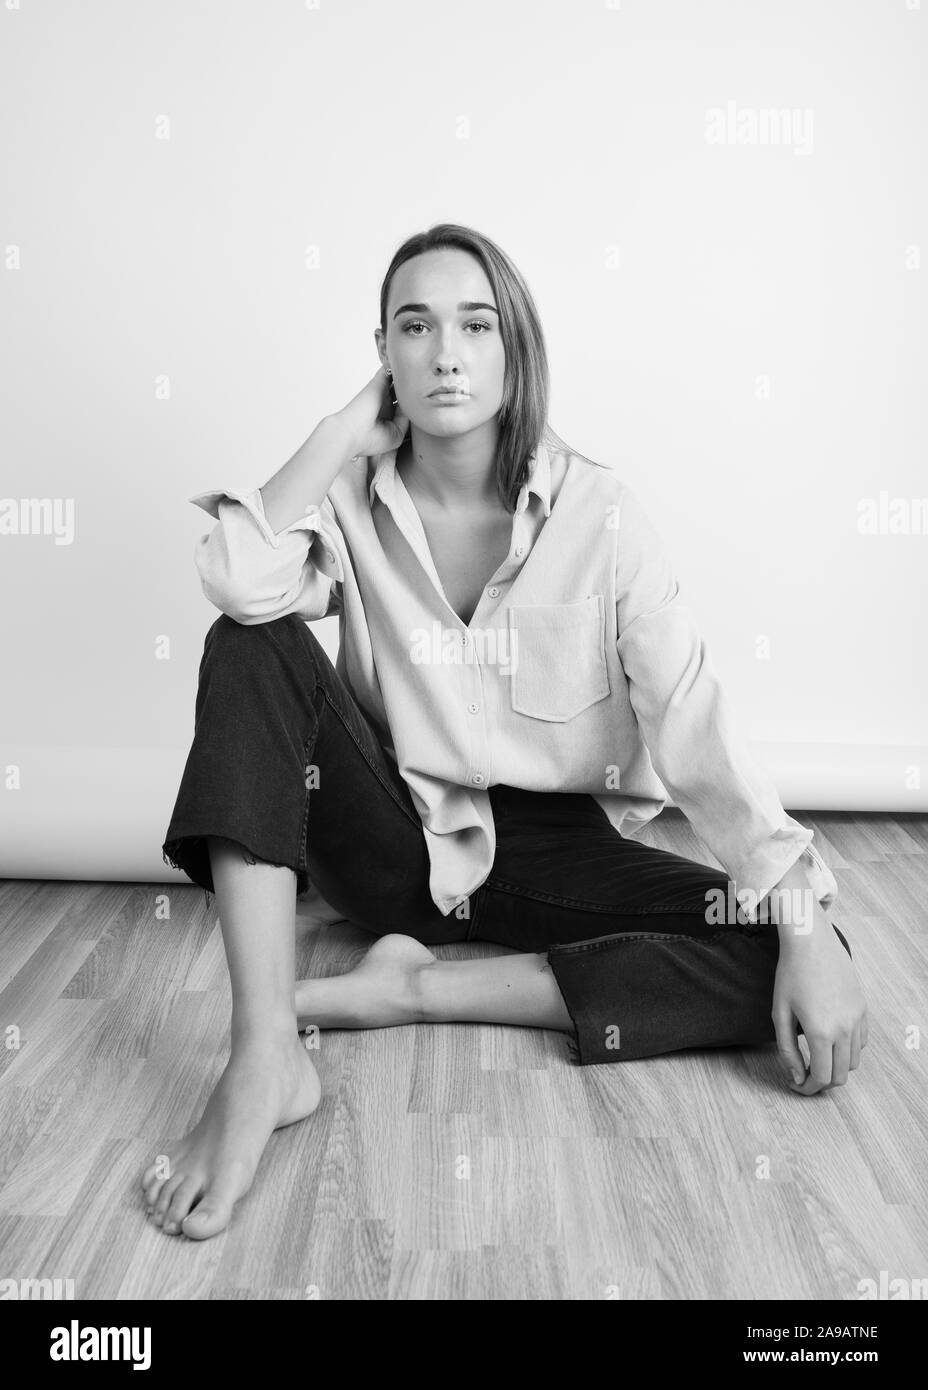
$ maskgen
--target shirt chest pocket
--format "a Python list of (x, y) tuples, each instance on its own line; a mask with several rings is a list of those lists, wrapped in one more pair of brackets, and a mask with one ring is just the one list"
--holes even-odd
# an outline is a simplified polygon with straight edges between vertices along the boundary
[(513, 606), (509, 610), (511, 704), (513, 711), (538, 719), (554, 722), (567, 721), (611, 693), (604, 647), (605, 618), (603, 595), (592, 595), (569, 603), (550, 605)]

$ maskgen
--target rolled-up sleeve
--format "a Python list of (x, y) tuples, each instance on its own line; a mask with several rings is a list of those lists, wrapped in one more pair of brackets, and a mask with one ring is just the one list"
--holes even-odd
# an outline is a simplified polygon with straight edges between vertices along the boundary
[(786, 814), (770, 777), (750, 754), (744, 729), (735, 717), (722, 688), (710, 654), (689, 609), (682, 603), (677, 579), (660, 538), (635, 493), (626, 486), (620, 502), (616, 566), (617, 648), (629, 685), (629, 697), (656, 773), (697, 833), (731, 877), (739, 903), (750, 918), (756, 919), (758, 905), (792, 865), (802, 858), (813, 894), (825, 909), (837, 898), (837, 881), (812, 842), (813, 832)]
[(187, 499), (217, 519), (218, 525), (197, 540), (194, 557), (203, 592), (216, 607), (243, 625), (266, 623), (292, 613), (311, 621), (340, 611), (340, 585), (344, 579), (344, 539), (328, 497), (319, 505), (308, 505), (305, 513), (277, 534), (270, 527), (259, 488), (252, 491), (217, 490), (201, 493)]

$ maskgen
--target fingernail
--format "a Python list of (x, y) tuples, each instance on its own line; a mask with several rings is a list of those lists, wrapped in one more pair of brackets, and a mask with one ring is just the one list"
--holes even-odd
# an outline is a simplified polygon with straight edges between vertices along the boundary
[(802, 1085), (803, 1077), (794, 1071), (793, 1076), (793, 1080), (796, 1085)]

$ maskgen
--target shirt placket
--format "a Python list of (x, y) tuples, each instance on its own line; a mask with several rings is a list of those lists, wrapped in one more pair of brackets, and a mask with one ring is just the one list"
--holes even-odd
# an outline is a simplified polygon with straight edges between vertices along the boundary
[(486, 715), (487, 705), (485, 683), (492, 677), (481, 667), (474, 629), (490, 632), (497, 623), (492, 650), (497, 664), (510, 661), (509, 632), (500, 628), (498, 622), (500, 610), (528, 551), (529, 532), (527, 515), (528, 489), (523, 487), (512, 520), (510, 543), (507, 555), (482, 591), (469, 625), (462, 632), (462, 643), (471, 663), (463, 668), (474, 673), (473, 679), (466, 687), (469, 696), (467, 706), (469, 718), (475, 722), (471, 727), (472, 766), (467, 778), (474, 787), (487, 787), (490, 774), (490, 741)]
[[(483, 672), (478, 645), (471, 628), (484, 628), (499, 608), (506, 590), (521, 566), (528, 551), (528, 527), (527, 522), (528, 488), (523, 485), (513, 517), (509, 550), (506, 557), (483, 590), (469, 624), (464, 624), (445, 596), (419, 516), (401, 479), (395, 473), (387, 495), (378, 492), (413, 551), (433, 588), (445, 606), (462, 647), (462, 661), (448, 666), (451, 681), (459, 677), (458, 696), (464, 708), (468, 754), (462, 777), (474, 790), (487, 790), (491, 775), (490, 742)], [(499, 658), (501, 633), (497, 635), (496, 654)]]
[[(424, 574), (447, 610), (450, 621), (443, 624), (439, 646), (442, 660), (441, 668), (447, 681), (459, 680), (458, 696), (465, 708), (464, 730), (467, 735), (467, 755), (462, 771), (462, 779), (475, 790), (485, 790), (489, 782), (489, 740), (485, 717), (485, 704), (481, 668), (472, 634), (448, 602), (443, 590), (419, 516), (401, 480), (395, 473), (385, 494), (378, 489), (378, 494), (419, 561)], [(461, 662), (445, 663), (445, 630), (452, 627), (461, 646)]]

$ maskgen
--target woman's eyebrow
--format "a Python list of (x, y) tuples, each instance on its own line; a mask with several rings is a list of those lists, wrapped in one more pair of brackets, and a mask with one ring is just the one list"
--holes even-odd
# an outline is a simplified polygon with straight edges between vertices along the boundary
[[(463, 301), (458, 304), (458, 310), (468, 312), (483, 309), (489, 310), (498, 314), (498, 310), (492, 304), (470, 301)], [(394, 320), (401, 312), (408, 311), (423, 313), (430, 312), (430, 306), (425, 303), (409, 303), (401, 306), (394, 313)]]

